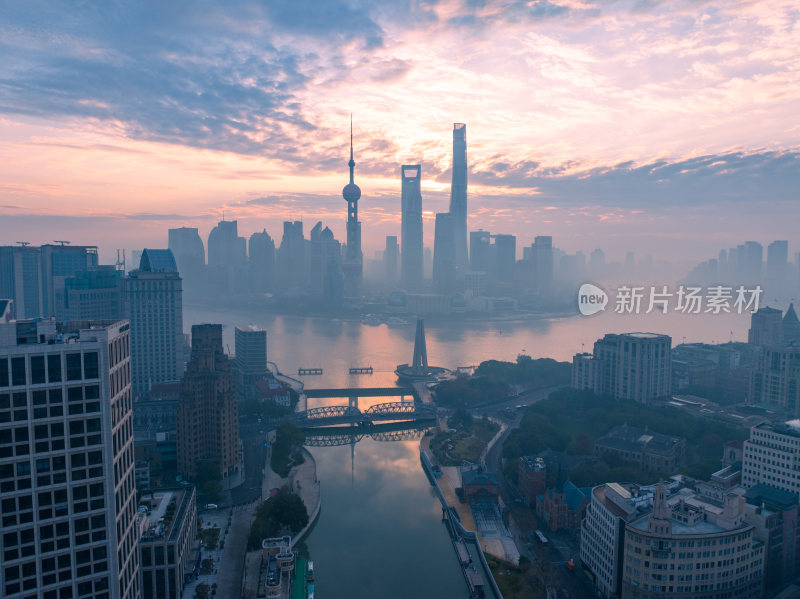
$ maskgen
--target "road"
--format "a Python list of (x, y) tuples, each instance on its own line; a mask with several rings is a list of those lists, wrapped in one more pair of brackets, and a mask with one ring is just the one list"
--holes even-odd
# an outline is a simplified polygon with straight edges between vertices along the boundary
[[(532, 540), (532, 531), (540, 527), (534, 511), (529, 507), (522, 504), (522, 496), (518, 489), (503, 477), (502, 456), (502, 446), (512, 430), (518, 427), (523, 415), (523, 410), (516, 410), (515, 418), (510, 421), (506, 420), (507, 428), (488, 452), (486, 458), (487, 467), (491, 471), (497, 472), (499, 476), (501, 496), (506, 506), (511, 506), (510, 510), (509, 529), (514, 537), (520, 554), (528, 558), (533, 565), (533, 570), (543, 585), (555, 587), (560, 597), (572, 599), (592, 596), (592, 588), (587, 576), (578, 568), (573, 574), (559, 564), (577, 557), (577, 547), (568, 538), (567, 534), (554, 534), (546, 533), (551, 542), (546, 545)], [(509, 401), (475, 410), (481, 415), (486, 414), (494, 416), (511, 407), (528, 406), (548, 397), (557, 387), (523, 393)]]

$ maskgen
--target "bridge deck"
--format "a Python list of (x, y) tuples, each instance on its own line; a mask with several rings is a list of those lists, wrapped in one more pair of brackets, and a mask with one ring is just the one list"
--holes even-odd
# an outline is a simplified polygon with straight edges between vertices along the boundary
[(358, 397), (389, 397), (414, 396), (414, 390), (409, 387), (363, 387), (361, 388), (331, 388), (305, 389), (304, 394), (310, 398), (335, 398)]

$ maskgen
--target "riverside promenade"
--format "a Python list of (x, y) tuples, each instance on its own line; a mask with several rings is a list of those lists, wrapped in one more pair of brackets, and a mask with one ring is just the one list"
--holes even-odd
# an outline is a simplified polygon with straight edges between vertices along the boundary
[[(262, 495), (264, 499), (268, 498), (271, 490), (285, 488), (298, 495), (305, 505), (309, 515), (308, 525), (292, 537), (291, 545), (293, 547), (306, 536), (313, 526), (321, 510), (321, 487), (316, 475), (316, 463), (312, 454), (303, 448), (304, 462), (291, 470), (288, 477), (282, 477), (270, 469), (270, 455), (268, 454), (262, 488)], [(244, 559), (244, 567), (241, 596), (246, 599), (257, 598), (261, 569), (262, 554), (261, 550), (248, 551)], [(250, 518), (251, 523), (258, 505), (257, 503)]]

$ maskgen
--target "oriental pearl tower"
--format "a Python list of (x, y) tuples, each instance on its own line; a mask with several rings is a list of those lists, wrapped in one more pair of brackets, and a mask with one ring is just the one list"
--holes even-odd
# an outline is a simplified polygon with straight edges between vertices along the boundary
[(348, 163), (350, 174), (350, 179), (348, 184), (344, 186), (342, 194), (348, 205), (348, 214), (346, 227), (347, 235), (346, 247), (343, 262), (343, 297), (358, 300), (361, 296), (361, 288), (363, 268), (363, 258), (361, 246), (361, 224), (358, 220), (358, 201), (361, 196), (361, 191), (354, 181), (354, 172), (355, 162), (353, 156), (352, 116), (351, 114), (350, 139), (350, 159)]

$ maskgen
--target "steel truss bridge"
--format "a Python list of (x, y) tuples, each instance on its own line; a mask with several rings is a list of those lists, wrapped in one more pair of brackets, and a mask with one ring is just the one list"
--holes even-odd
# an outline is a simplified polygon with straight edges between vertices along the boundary
[(353, 405), (328, 406), (311, 408), (302, 412), (297, 412), (294, 416), (294, 422), (300, 429), (309, 429), (340, 424), (352, 424), (367, 425), (382, 421), (416, 421), (435, 420), (436, 416), (435, 408), (427, 405), (410, 402), (389, 402), (376, 404), (363, 411)]
[(424, 434), (427, 427), (418, 425), (414, 423), (403, 423), (401, 428), (392, 424), (381, 424), (364, 427), (342, 426), (317, 429), (308, 433), (304, 445), (312, 447), (330, 447), (350, 445), (357, 443), (365, 437), (369, 437), (376, 441), (383, 442), (394, 442), (418, 439)]

